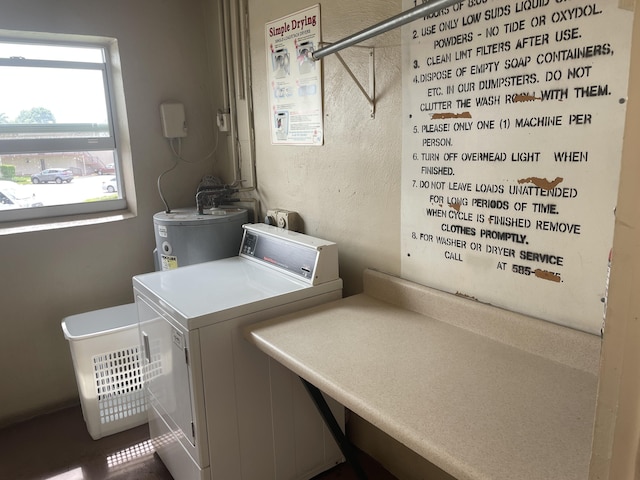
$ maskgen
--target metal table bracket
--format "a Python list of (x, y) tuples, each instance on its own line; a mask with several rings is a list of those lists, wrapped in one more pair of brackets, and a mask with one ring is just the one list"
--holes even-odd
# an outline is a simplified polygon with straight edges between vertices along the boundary
[(311, 384), (301, 377), (299, 377), (334, 438), (347, 461), (351, 465), (355, 472), (358, 479), (363, 480), (367, 480), (367, 476), (359, 462), (354, 447), (346, 437), (336, 420), (321, 392), (318, 388)]

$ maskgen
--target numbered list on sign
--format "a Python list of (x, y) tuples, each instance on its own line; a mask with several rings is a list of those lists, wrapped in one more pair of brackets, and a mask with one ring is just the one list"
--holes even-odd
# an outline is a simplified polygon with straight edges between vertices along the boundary
[[(611, 247), (627, 96), (632, 13), (618, 8), (617, 3), (606, 1), (583, 3), (553, 0), (524, 0), (512, 1), (466, 0), (403, 27), (402, 268), (403, 278), (596, 334), (601, 326), (608, 254)], [(404, 0), (403, 10), (413, 8), (416, 2)]]

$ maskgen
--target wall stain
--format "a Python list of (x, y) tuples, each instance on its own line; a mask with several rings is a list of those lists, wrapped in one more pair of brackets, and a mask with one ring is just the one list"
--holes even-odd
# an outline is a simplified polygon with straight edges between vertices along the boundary
[(451, 203), (450, 202), (449, 207), (457, 211), (458, 212), (460, 211), (461, 205), (460, 203)]
[(470, 112), (463, 112), (458, 114), (454, 113), (436, 113), (432, 114), (431, 118), (435, 120), (436, 119), (447, 119), (468, 118), (472, 118)]
[(540, 188), (546, 190), (551, 190), (563, 181), (563, 177), (557, 177), (552, 181), (543, 178), (535, 177), (530, 177), (526, 178), (517, 180), (519, 184), (527, 183), (531, 183)]
[(561, 278), (560, 275), (547, 271), (539, 269), (536, 269), (534, 272), (535, 276), (542, 279), (559, 283), (561, 282)]
[(542, 97), (536, 97), (531, 95), (523, 94), (518, 94), (513, 97), (513, 102), (526, 102), (538, 100), (542, 101)]

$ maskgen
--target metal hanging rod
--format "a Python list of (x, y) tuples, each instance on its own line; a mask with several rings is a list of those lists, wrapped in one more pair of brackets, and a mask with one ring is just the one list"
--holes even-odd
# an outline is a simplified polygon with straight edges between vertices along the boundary
[(459, 3), (464, 0), (433, 0), (410, 9), (395, 16), (334, 43), (327, 47), (319, 49), (311, 54), (311, 58), (316, 61), (326, 56), (363, 41), (404, 25), (412, 21), (443, 9), (454, 4)]

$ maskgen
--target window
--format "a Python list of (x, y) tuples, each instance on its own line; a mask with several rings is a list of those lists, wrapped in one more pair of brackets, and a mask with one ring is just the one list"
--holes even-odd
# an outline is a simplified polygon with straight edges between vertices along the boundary
[(109, 61), (111, 57), (110, 42), (78, 43), (58, 42), (27, 41), (22, 39), (0, 37), (0, 183), (30, 201), (3, 203), (0, 213), (0, 222), (125, 209), (126, 204), (122, 182), (113, 96), (113, 83)]

